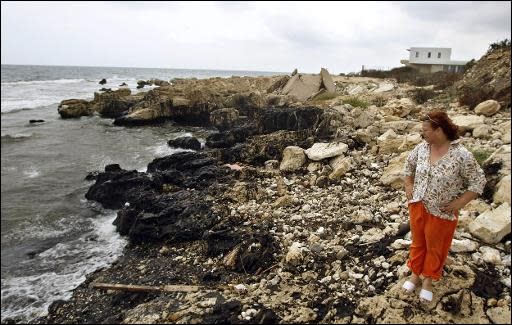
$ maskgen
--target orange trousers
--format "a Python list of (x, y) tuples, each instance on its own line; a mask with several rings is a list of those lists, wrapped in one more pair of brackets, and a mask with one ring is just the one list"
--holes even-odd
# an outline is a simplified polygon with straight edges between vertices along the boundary
[(412, 236), (412, 243), (410, 247), (409, 259), (407, 265), (415, 275), (421, 275), (437, 280), (441, 277), (443, 269), (451, 244), (457, 223), (457, 218), (453, 221), (440, 218), (428, 213), (422, 201), (409, 204), (410, 221), (410, 225)]

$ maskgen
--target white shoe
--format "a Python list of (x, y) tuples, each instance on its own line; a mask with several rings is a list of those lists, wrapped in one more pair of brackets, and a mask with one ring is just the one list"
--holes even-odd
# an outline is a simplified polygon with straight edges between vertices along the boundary
[(408, 280), (406, 281), (405, 281), (402, 287), (404, 289), (409, 293), (412, 293), (415, 289), (416, 285), (412, 282)]
[(419, 295), (420, 299), (427, 300), (425, 301), (431, 302), (433, 298), (433, 293), (430, 291), (423, 289), (422, 288)]

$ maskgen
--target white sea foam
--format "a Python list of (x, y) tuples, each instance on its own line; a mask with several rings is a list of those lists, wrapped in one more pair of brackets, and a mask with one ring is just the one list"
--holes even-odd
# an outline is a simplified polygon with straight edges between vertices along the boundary
[(91, 162), (92, 165), (89, 167), (93, 170), (105, 171), (104, 170), (105, 166), (116, 163), (114, 159), (112, 157), (101, 154), (99, 155), (93, 155)]
[(27, 269), (37, 264), (43, 267), (47, 266), (56, 271), (47, 272), (42, 274), (13, 277), (2, 279), (1, 301), (2, 309), (2, 319), (19, 317), (25, 321), (31, 320), (36, 317), (45, 315), (50, 304), (58, 299), (67, 300), (72, 296), (72, 290), (85, 280), (86, 275), (100, 268), (108, 266), (120, 256), (127, 241), (120, 237), (112, 223), (115, 218), (115, 213), (100, 217), (91, 221), (93, 230), (74, 240), (60, 243), (49, 249), (37, 255), (34, 259), (27, 261)]
[[(3, 101), (1, 109), (1, 114), (14, 113), (27, 110), (31, 110), (34, 108), (25, 108), (27, 107), (21, 108), (13, 107), (10, 105), (8, 105), (12, 107), (6, 107), (8, 106), (3, 104), (5, 103)], [(6, 101), (5, 101), (6, 104), (8, 102)]]
[(5, 167), (7, 166), (2, 166), (2, 171), (9, 172), (16, 172), (18, 170), (17, 166), (11, 166)]
[(5, 82), (0, 83), (2, 86), (15, 85), (31, 85), (52, 84), (64, 84), (77, 83), (86, 81), (86, 79), (56, 79), (54, 80), (43, 80), (25, 81)]
[[(84, 79), (60, 79), (56, 80), (30, 81), (6, 82), (2, 82), (2, 90), (1, 113), (17, 112), (21, 109), (31, 109), (43, 106), (47, 106), (60, 103), (63, 100), (72, 98), (79, 99), (92, 100), (95, 92), (102, 86), (96, 81)], [(136, 80), (132, 78), (128, 79), (124, 78), (113, 78), (110, 83), (103, 85), (107, 88), (117, 89), (119, 84), (123, 82), (127, 83), (129, 87), (135, 89), (136, 85)]]
[(156, 157), (159, 158), (174, 154), (180, 152), (194, 152), (194, 150), (190, 149), (177, 148), (173, 148), (169, 147), (167, 143), (162, 144), (154, 146), (148, 148), (149, 150), (153, 152)]
[(141, 168), (146, 169), (147, 161), (146, 164), (143, 160), (144, 157), (137, 153), (138, 154), (134, 154), (133, 159), (129, 159), (125, 161), (121, 161), (120, 162), (118, 158), (114, 158), (106, 155), (93, 155), (91, 160), (89, 164), (88, 170), (93, 171), (97, 171), (104, 172), (106, 166), (110, 164), (119, 164), (122, 169), (127, 170), (136, 170), (140, 171)]
[(40, 175), (40, 171), (33, 167), (28, 170), (23, 171), (23, 174), (28, 178), (34, 178), (39, 176)]
[(31, 81), (2, 82), (2, 91), (1, 111), (3, 115), (4, 113), (17, 112), (23, 109), (31, 109), (43, 106), (47, 106), (60, 103), (63, 100), (72, 98), (79, 99), (92, 100), (94, 92), (97, 92), (101, 87), (110, 88), (114, 90), (120, 89), (119, 84), (126, 83), (133, 94), (147, 91), (155, 88), (158, 86), (146, 86), (141, 89), (137, 89), (137, 79), (133, 78), (123, 78), (116, 76), (107, 79), (107, 84), (103, 85), (99, 85), (97, 80), (81, 79), (63, 79), (53, 80)]
[(106, 86), (107, 85), (111, 83), (113, 83), (113, 81), (119, 81), (128, 83), (129, 82), (133, 82), (136, 84), (137, 81), (139, 81), (135, 78), (120, 77), (116, 75), (115, 75), (108, 78), (106, 78), (107, 82)]
[(1, 111), (2, 113), (17, 112), (23, 110), (32, 109), (37, 107), (46, 106), (57, 103), (59, 103), (62, 99), (58, 97), (51, 98), (44, 98), (22, 99), (16, 99), (12, 100), (8, 99), (2, 99)]
[(24, 221), (15, 229), (6, 234), (2, 234), (3, 239), (9, 241), (20, 241), (28, 239), (43, 240), (51, 238), (55, 238), (62, 237), (74, 230), (77, 231), (84, 230), (90, 227), (90, 221), (85, 220), (78, 216), (71, 216), (57, 221), (50, 224), (44, 220), (48, 218), (39, 214), (28, 221)]
[(8, 139), (12, 139), (14, 140), (18, 139), (22, 139), (29, 138), (33, 136), (33, 133), (17, 133), (12, 135), (10, 134), (3, 134), (2, 133), (1, 138), (6, 140)]

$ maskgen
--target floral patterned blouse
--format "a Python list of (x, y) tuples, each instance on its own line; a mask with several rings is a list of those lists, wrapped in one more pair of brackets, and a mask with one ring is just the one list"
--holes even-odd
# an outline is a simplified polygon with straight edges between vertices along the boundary
[(443, 219), (451, 220), (455, 220), (456, 216), (441, 212), (441, 207), (463, 194), (466, 191), (471, 191), (481, 195), (483, 191), (486, 181), (485, 174), (472, 154), (457, 140), (451, 142), (448, 152), (433, 164), (430, 164), (430, 145), (424, 140), (413, 149), (406, 160), (404, 172), (405, 176), (414, 176), (413, 198), (410, 203), (422, 201), (429, 213)]

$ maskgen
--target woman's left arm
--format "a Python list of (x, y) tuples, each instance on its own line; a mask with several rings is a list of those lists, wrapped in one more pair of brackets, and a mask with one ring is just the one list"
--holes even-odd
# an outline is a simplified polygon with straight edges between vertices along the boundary
[(461, 176), (464, 180), (464, 182), (467, 186), (467, 190), (459, 197), (453, 200), (441, 208), (441, 211), (448, 213), (454, 213), (465, 207), (470, 201), (476, 198), (483, 193), (486, 182), (485, 174), (474, 157), (469, 151), (465, 151), (465, 158), (461, 170)]
[(469, 202), (478, 197), (479, 194), (475, 192), (471, 191), (466, 191), (459, 197), (451, 201), (440, 209), (442, 210), (440, 211), (450, 214), (456, 213), (457, 212), (466, 206)]

